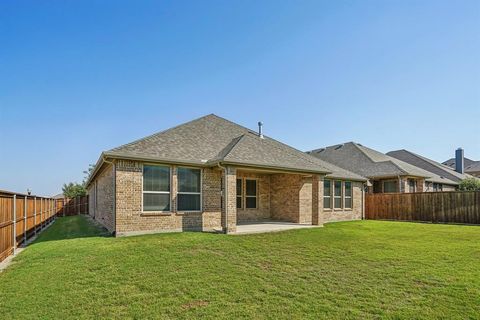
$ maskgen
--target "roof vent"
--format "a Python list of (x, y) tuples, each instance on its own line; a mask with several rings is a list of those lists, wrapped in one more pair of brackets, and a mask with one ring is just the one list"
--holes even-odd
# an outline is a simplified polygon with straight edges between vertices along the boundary
[(258, 134), (261, 139), (263, 139), (264, 138), (263, 133), (263, 124), (260, 120), (258, 123)]
[(320, 153), (324, 151), (325, 149), (326, 148), (322, 148), (318, 150), (317, 149), (316, 153)]
[(343, 144), (339, 145), (338, 146), (333, 149), (336, 150), (337, 150), (343, 147)]

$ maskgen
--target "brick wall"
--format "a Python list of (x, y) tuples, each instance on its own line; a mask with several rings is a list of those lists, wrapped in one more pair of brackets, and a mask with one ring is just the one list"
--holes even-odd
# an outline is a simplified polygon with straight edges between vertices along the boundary
[[(321, 209), (324, 222), (346, 221), (351, 220), (358, 220), (362, 219), (363, 205), (363, 182), (352, 182), (352, 209), (347, 209), (343, 208), (341, 209), (324, 209), (322, 204)], [(323, 199), (323, 189), (321, 194)]]
[(101, 224), (111, 232), (113, 232), (115, 228), (114, 205), (114, 176), (115, 174), (114, 165), (108, 164), (98, 173), (96, 179), (90, 186), (88, 190), (89, 198), (89, 215), (93, 217)]
[(171, 208), (170, 212), (142, 212), (142, 163), (131, 161), (117, 161), (117, 219), (116, 232), (120, 235), (153, 232), (184, 231), (210, 231), (216, 229), (221, 229), (221, 178), (222, 172), (217, 169), (202, 169), (202, 212), (178, 212), (176, 208), (177, 174), (177, 166), (171, 166)]
[[(107, 165), (89, 187), (90, 201), (98, 200), (96, 204), (90, 203), (90, 214), (106, 227), (120, 235), (176, 231), (203, 231), (222, 230), (235, 233), (237, 222), (254, 221), (269, 219), (299, 223), (321, 224), (325, 221), (352, 220), (361, 218), (363, 205), (362, 198), (362, 183), (353, 183), (353, 210), (323, 211), (323, 181), (321, 176), (309, 176), (298, 174), (270, 174), (241, 171), (233, 167), (227, 167), (228, 173), (224, 183), (228, 190), (227, 198), (223, 200), (222, 179), (224, 172), (221, 168), (202, 168), (202, 212), (178, 212), (176, 206), (177, 176), (177, 166), (171, 166), (171, 207), (169, 212), (142, 212), (142, 187), (143, 165), (139, 161), (117, 160), (115, 173), (112, 165)], [(255, 178), (258, 182), (258, 209), (236, 209), (236, 178)], [(116, 189), (116, 219), (113, 219), (114, 185)], [(222, 209), (222, 201), (225, 201), (226, 208)], [(97, 194), (95, 198), (95, 183), (97, 187)]]
[(297, 223), (312, 223), (312, 182), (311, 178), (303, 176), (299, 174), (271, 174), (271, 218), (275, 220), (285, 221)]

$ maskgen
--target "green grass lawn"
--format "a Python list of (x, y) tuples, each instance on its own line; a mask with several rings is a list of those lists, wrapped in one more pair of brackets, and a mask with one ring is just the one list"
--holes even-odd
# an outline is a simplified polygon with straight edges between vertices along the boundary
[(480, 319), (480, 227), (439, 225), (392, 222), (366, 221), (327, 224), (324, 228), (296, 230), (277, 233), (236, 236), (202, 233), (161, 234), (123, 238), (108, 237), (82, 216), (61, 218), (34, 243), (15, 258), (13, 264), (0, 275), (0, 317), (4, 319), (124, 318), (283, 318), (287, 319), (320, 318), (381, 318), (410, 319), (415, 318)]

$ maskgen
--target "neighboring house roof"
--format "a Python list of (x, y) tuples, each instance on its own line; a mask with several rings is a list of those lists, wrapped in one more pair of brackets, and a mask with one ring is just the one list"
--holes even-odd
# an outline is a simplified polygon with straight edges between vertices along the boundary
[(54, 199), (61, 199), (65, 198), (65, 197), (63, 193), (59, 193), (61, 194), (58, 194), (52, 197)]
[[(480, 161), (476, 161), (466, 158), (464, 158), (464, 169), (465, 173), (475, 173), (480, 172)], [(445, 165), (455, 172), (456, 167), (455, 169), (456, 162), (455, 158), (452, 158), (442, 163)]]
[[(456, 159), (454, 158), (452, 158), (448, 160), (442, 163), (442, 164), (447, 166), (453, 169), (455, 169), (456, 163)], [(475, 161), (465, 157), (464, 159), (464, 163), (465, 167), (469, 166), (478, 161)]]
[(273, 139), (266, 136), (262, 138), (256, 132), (215, 115), (211, 114), (200, 118), (104, 152), (101, 157), (120, 158), (204, 166), (215, 166), (219, 164), (227, 164), (275, 169), (290, 170), (299, 172), (322, 173), (355, 180), (365, 181), (366, 179), (354, 173), (338, 168)]
[(444, 177), (455, 182), (459, 182), (472, 176), (465, 174), (461, 174), (453, 170), (449, 167), (443, 164), (439, 163), (435, 161), (419, 155), (410, 151), (403, 149), (389, 152), (386, 154), (415, 166), (423, 169), (433, 173), (439, 176)]
[(457, 183), (400, 160), (354, 142), (347, 142), (349, 143), (340, 144), (310, 151), (309, 153), (314, 156), (348, 170), (369, 178), (375, 179), (398, 176), (408, 176), (423, 177), (428, 181), (456, 185)]
[(477, 161), (465, 167), (465, 172), (480, 172), (480, 161)]

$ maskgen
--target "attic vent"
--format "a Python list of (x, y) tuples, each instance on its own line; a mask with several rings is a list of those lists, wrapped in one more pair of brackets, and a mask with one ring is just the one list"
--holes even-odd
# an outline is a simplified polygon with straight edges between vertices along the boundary
[(357, 144), (358, 146), (362, 146), (362, 144), (358, 143)]
[(318, 150), (317, 149), (316, 153), (320, 153), (324, 151), (325, 149), (326, 148), (322, 148)]
[(343, 143), (342, 145), (338, 145), (338, 146), (333, 149), (336, 150), (337, 150), (343, 147)]

